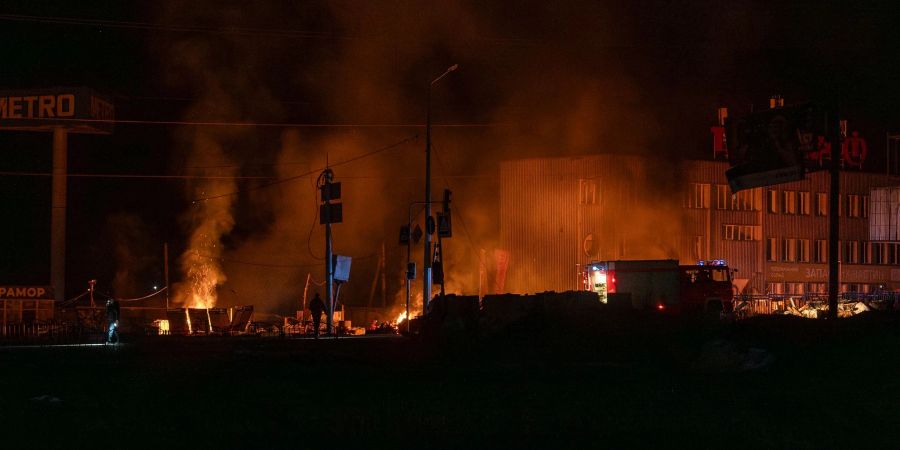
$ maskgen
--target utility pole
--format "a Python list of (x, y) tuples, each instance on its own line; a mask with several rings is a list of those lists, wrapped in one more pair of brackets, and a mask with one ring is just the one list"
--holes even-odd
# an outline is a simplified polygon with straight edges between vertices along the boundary
[(840, 201), (840, 175), (839, 164), (842, 133), (841, 132), (838, 118), (837, 103), (835, 102), (830, 113), (830, 126), (833, 137), (833, 148), (837, 150), (832, 152), (829, 170), (830, 176), (829, 201), (829, 240), (828, 259), (829, 263), (828, 290), (828, 318), (835, 321), (838, 317), (839, 271), (838, 259), (839, 253), (840, 219), (839, 215)]
[(432, 291), (432, 235), (435, 229), (431, 206), (431, 92), (432, 86), (448, 74), (458, 69), (458, 64), (453, 64), (439, 76), (430, 82), (427, 91), (426, 137), (425, 166), (425, 212), (426, 228), (424, 249), (423, 272), (423, 316), (427, 311)]
[(326, 309), (327, 313), (326, 322), (326, 329), (328, 333), (333, 333), (333, 316), (334, 310), (333, 287), (334, 268), (333, 265), (333, 254), (331, 228), (330, 205), (330, 187), (333, 177), (333, 173), (329, 168), (322, 173), (324, 182), (322, 193), (322, 198), (326, 210), (329, 210), (329, 216), (325, 224), (326, 229), (325, 244), (326, 272), (326, 290), (325, 294), (327, 301)]
[(333, 183), (334, 174), (330, 168), (326, 168), (320, 175), (317, 184), (321, 192), (320, 219), (320, 224), (324, 224), (326, 229), (325, 242), (325, 253), (326, 265), (325, 272), (326, 284), (325, 289), (326, 303), (326, 328), (328, 333), (334, 333), (333, 320), (335, 300), (334, 291), (334, 258), (333, 253), (331, 223), (342, 223), (342, 203), (330, 203), (341, 198), (341, 183)]
[(169, 266), (168, 247), (168, 243), (164, 243), (164, 272), (166, 292), (165, 291), (166, 308), (169, 309)]

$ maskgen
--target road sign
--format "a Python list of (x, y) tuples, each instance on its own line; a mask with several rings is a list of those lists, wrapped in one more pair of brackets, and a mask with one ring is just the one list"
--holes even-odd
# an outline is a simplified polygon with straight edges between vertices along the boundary
[(412, 234), (413, 241), (416, 245), (419, 242), (423, 235), (422, 229), (421, 228), (417, 223)]

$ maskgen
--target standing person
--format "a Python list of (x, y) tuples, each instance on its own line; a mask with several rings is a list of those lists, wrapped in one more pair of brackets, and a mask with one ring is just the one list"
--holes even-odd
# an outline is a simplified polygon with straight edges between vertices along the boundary
[(106, 343), (109, 344), (118, 343), (119, 339), (117, 331), (120, 314), (119, 302), (113, 298), (108, 299), (106, 304), (108, 324), (108, 329)]
[(318, 338), (319, 334), (319, 329), (321, 320), (321, 316), (325, 310), (325, 305), (317, 292), (311, 302), (310, 300), (309, 308), (312, 318), (315, 337)]

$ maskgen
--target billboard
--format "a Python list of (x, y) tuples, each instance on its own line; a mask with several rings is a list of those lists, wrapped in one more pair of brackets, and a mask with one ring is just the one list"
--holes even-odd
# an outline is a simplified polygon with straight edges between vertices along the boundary
[(55, 128), (62, 127), (72, 133), (106, 134), (113, 132), (113, 122), (115, 118), (115, 110), (111, 100), (88, 88), (82, 87), (59, 87), (55, 88), (0, 91), (0, 129), (34, 131), (50, 131)]
[(828, 115), (824, 109), (810, 104), (782, 108), (775, 108), (738, 118), (729, 118), (726, 123), (730, 168), (725, 172), (732, 192), (804, 179), (806, 161), (811, 154), (818, 151), (818, 137), (828, 136)]

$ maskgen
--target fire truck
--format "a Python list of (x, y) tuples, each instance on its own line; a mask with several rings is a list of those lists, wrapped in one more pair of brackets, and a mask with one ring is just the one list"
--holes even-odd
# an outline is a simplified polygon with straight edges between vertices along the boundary
[(584, 289), (595, 292), (600, 296), (601, 302), (606, 303), (613, 298), (626, 303), (630, 297), (631, 306), (638, 309), (654, 309), (663, 313), (730, 313), (733, 309), (732, 274), (724, 260), (699, 261), (694, 265), (679, 265), (678, 260), (621, 260), (617, 261), (596, 261), (586, 265), (582, 273)]

